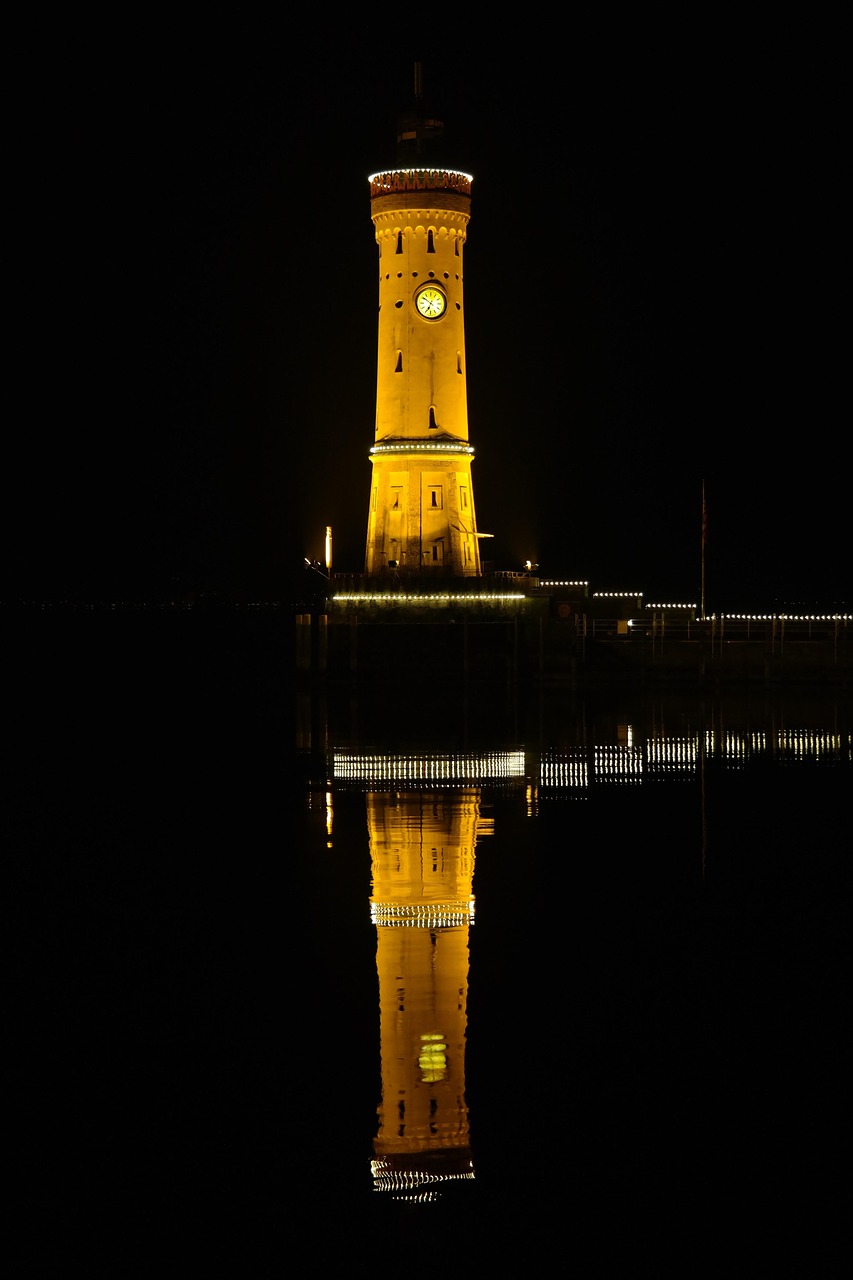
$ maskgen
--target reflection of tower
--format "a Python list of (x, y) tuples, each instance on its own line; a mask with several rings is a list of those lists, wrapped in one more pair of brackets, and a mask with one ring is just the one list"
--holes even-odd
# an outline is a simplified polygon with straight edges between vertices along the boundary
[(415, 108), (399, 122), (397, 167), (370, 176), (371, 216), (379, 249), (379, 316), (376, 419), (365, 563), (365, 573), (463, 577), (480, 576), (480, 562), (471, 473), (473, 453), (468, 438), (463, 292), (463, 251), (470, 214), (471, 176), (438, 165), (433, 157), (443, 131), (442, 123), (425, 115), (420, 103), (420, 69), (416, 67)]
[(480, 807), (477, 787), (448, 791), (367, 795), (367, 810), (373, 876), (372, 917), (377, 927), (377, 967), (379, 984), (382, 1090), (373, 1169), (376, 1190), (389, 1191), (397, 1198), (427, 1201), (438, 1197), (441, 1182), (473, 1178), (465, 1088), (465, 1050), (468, 974), (468, 933), (474, 915), (473, 876)]
[(473, 1179), (465, 1085), (469, 929), (474, 919), (473, 873), (476, 842), (493, 831), (493, 819), (481, 816), (482, 786), (527, 786), (526, 754), (520, 750), (473, 753), (370, 755), (334, 750), (332, 768), (336, 787), (355, 786), (365, 791), (372, 870), (371, 917), (377, 928), (377, 965), (380, 1001), (380, 1043), (382, 1091), (372, 1165), (375, 1189), (406, 1200), (434, 1201), (447, 1186)]

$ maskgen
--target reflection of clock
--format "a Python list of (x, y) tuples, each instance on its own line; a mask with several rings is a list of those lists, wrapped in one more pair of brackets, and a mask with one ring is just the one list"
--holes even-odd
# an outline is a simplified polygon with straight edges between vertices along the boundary
[(446, 308), (446, 297), (442, 290), (432, 285), (427, 285), (418, 292), (415, 300), (418, 311), (424, 317), (430, 319), (436, 319), (442, 316)]

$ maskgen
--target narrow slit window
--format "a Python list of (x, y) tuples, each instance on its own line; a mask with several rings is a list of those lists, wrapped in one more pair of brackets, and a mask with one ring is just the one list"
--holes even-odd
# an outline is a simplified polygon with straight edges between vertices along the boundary
[(432, 509), (443, 509), (443, 494), (441, 486), (430, 486), (429, 495), (430, 493), (430, 502), (429, 504)]
[(396, 254), (403, 254), (403, 236), (402, 231), (399, 231), (397, 237), (397, 241)]
[(393, 486), (391, 489), (391, 509), (396, 510), (400, 509), (402, 505), (402, 491), (401, 487)]
[(428, 239), (427, 252), (431, 254), (435, 253), (434, 237), (434, 233), (431, 228), (428, 233)]
[(403, 368), (402, 355), (402, 351), (398, 349), (396, 358), (395, 371), (397, 373), (401, 373)]
[(462, 375), (462, 361), (461, 352), (457, 352), (457, 357), (456, 362), (457, 366), (456, 371), (458, 375)]
[(430, 406), (429, 415), (429, 430), (437, 430), (437, 423), (435, 414), (435, 410), (434, 406)]

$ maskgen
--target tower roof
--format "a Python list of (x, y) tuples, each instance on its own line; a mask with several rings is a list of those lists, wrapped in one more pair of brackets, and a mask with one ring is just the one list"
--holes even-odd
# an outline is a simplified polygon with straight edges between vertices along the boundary
[(428, 168), (447, 167), (448, 162), (444, 120), (427, 102), (424, 93), (424, 81), (423, 64), (417, 61), (414, 65), (413, 96), (408, 105), (397, 112), (396, 125), (396, 162), (398, 168)]

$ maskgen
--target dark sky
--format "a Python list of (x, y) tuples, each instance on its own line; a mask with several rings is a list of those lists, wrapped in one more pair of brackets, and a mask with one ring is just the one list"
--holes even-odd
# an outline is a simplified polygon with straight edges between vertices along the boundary
[(358, 34), (304, 43), (276, 32), (215, 33), (199, 40), (123, 39), (107, 60), (91, 55), (35, 72), (29, 98), (36, 126), (21, 153), (19, 205), (24, 286), (16, 351), (35, 354), (21, 432), (24, 454), (8, 479), (15, 511), (4, 598), (158, 598), (176, 590), (286, 599), (305, 556), (320, 556), (325, 525), (334, 527), (334, 568), (362, 570), (375, 410), (377, 266), (366, 176), (394, 161), (395, 112), (411, 98), (414, 61), (423, 61), (427, 104), (444, 118), (458, 167), (475, 175), (466, 258), (467, 386), (478, 522), (499, 569), (536, 559), (544, 576), (587, 578), (596, 590), (642, 590), (646, 599), (699, 599), (701, 482), (708, 499), (707, 602), (710, 609), (853, 605), (849, 559), (849, 400), (840, 338), (847, 236), (842, 237), (841, 76), (829, 32), (658, 28), (610, 31), (518, 36), (477, 33), (424, 47)]

